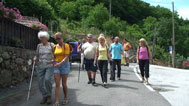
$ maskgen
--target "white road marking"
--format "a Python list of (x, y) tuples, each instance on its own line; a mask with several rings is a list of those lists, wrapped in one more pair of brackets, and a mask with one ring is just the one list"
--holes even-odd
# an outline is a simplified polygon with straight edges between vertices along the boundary
[[(142, 81), (142, 79), (138, 73), (137, 74), (138, 71), (137, 70), (138, 66), (133, 67), (134, 69), (134, 71), (136, 75), (139, 79), (140, 80)], [(144, 87), (145, 85), (147, 89), (148, 88), (150, 91), (155, 92), (155, 91), (150, 85), (146, 85), (144, 82)]]

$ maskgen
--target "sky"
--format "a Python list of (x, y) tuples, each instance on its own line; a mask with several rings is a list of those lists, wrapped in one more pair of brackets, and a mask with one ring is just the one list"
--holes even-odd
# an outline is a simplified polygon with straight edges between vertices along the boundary
[(189, 0), (141, 0), (144, 1), (151, 4), (151, 5), (155, 6), (160, 5), (162, 7), (169, 8), (172, 12), (172, 1), (174, 1), (175, 8), (175, 12), (176, 10), (181, 18), (182, 17), (184, 19), (189, 19)]

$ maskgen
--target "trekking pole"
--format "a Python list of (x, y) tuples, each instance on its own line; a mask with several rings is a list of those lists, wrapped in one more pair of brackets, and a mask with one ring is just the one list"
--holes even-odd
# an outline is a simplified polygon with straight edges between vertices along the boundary
[(81, 62), (79, 64), (79, 68), (78, 79), (78, 84), (80, 79), (80, 74)]
[(34, 61), (32, 69), (31, 77), (30, 81), (28, 94), (27, 97), (27, 102), (29, 99), (31, 90), (33, 77), (35, 65), (35, 61)]

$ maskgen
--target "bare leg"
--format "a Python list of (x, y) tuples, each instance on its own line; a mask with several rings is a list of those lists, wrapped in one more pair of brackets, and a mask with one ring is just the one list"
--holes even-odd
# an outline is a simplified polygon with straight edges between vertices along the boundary
[(127, 63), (127, 58), (125, 56), (125, 66)]
[(147, 77), (146, 80), (146, 84), (149, 85), (149, 82)]
[(64, 98), (67, 99), (68, 95), (68, 91), (67, 82), (68, 74), (64, 74), (63, 76), (62, 74), (62, 83), (64, 95)]
[(56, 83), (56, 90), (55, 94), (56, 98), (56, 103), (59, 103), (60, 91), (60, 85), (61, 75), (59, 74), (54, 74), (55, 79)]

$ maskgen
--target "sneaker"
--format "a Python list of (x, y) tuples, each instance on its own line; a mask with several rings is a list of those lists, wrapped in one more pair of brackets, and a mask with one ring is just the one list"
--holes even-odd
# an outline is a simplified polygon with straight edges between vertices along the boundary
[(48, 98), (47, 96), (47, 100), (46, 102), (49, 106), (51, 103), (51, 96), (49, 96)]
[(92, 82), (93, 81), (88, 81), (88, 84), (91, 84)]
[(115, 80), (116, 79), (111, 79), (111, 82), (114, 82)]
[(104, 87), (107, 88), (107, 84), (108, 83), (104, 82)]
[(93, 84), (91, 85), (96, 86), (97, 85), (95, 81), (91, 83)]
[(40, 104), (45, 104), (47, 101), (47, 97), (43, 98), (40, 102)]
[(118, 80), (121, 80), (120, 76), (119, 78), (118, 76)]

